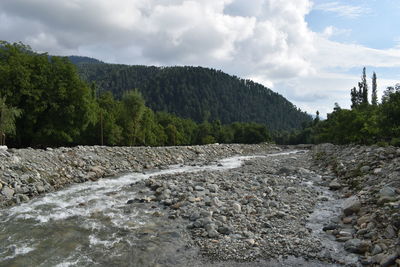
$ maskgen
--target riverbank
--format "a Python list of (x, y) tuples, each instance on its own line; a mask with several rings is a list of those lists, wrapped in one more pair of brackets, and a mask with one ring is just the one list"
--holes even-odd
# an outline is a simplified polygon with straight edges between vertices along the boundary
[(127, 172), (140, 172), (144, 170), (164, 168), (166, 166), (178, 164), (186, 164), (205, 163), (225, 157), (236, 155), (245, 155), (280, 150), (280, 148), (270, 144), (246, 145), (233, 144), (229, 145), (221, 144), (214, 144), (203, 146), (161, 147), (118, 147), (84, 146), (41, 150), (35, 149), (0, 149), (0, 207), (9, 206), (21, 203), (48, 192), (54, 192), (71, 184), (97, 180), (104, 177), (108, 177)]
[(324, 230), (333, 237), (336, 241), (343, 242), (346, 250), (359, 255), (361, 264), (384, 266), (400, 266), (400, 149), (394, 147), (362, 146), (336, 146), (328, 144), (313, 147), (313, 157), (317, 169), (325, 169), (333, 172), (334, 176), (327, 180), (326, 184), (332, 190), (337, 190), (340, 195), (345, 198), (342, 211), (338, 216), (338, 220), (334, 220), (325, 226)]

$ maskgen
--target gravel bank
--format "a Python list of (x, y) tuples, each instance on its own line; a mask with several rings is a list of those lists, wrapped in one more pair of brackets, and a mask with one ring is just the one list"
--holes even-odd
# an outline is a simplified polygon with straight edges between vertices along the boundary
[(332, 171), (334, 175), (326, 178), (326, 185), (337, 191), (344, 199), (342, 212), (338, 217), (339, 221), (334, 219), (325, 226), (324, 230), (335, 238), (338, 242), (343, 242), (346, 250), (359, 255), (359, 262), (365, 265), (392, 266), (400, 266), (400, 260), (400, 149), (395, 147), (361, 146), (336, 146), (329, 144), (313, 147), (313, 156), (318, 168)]
[(15, 205), (47, 192), (58, 190), (70, 184), (96, 180), (103, 177), (107, 177), (126, 172), (140, 172), (149, 169), (163, 168), (168, 165), (202, 163), (234, 155), (245, 155), (273, 151), (279, 148), (269, 144), (253, 145), (222, 145), (215, 144), (203, 146), (168, 147), (151, 148), (147, 147), (117, 147), (83, 146), (42, 150), (32, 149), (0, 149), (0, 207)]
[(314, 211), (317, 203), (322, 203), (328, 199), (314, 185), (314, 181), (321, 181), (321, 176), (312, 169), (312, 158), (308, 151), (288, 151), (244, 159), (243, 167), (217, 172), (207, 172), (160, 175), (138, 183), (137, 186), (141, 189), (137, 198), (128, 201), (127, 205), (147, 205), (148, 210), (154, 209), (154, 216), (161, 216), (168, 220), (180, 219), (189, 231), (191, 238), (188, 242), (199, 248), (206, 261), (199, 266), (240, 266), (240, 261), (247, 266), (326, 266), (345, 262), (332, 258), (329, 253), (322, 253), (324, 248), (328, 251), (323, 240), (308, 228), (309, 217)]

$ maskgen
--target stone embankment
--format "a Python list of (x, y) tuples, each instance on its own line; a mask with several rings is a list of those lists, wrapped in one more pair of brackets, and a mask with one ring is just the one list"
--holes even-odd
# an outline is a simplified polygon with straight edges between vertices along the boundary
[(325, 231), (333, 235), (337, 241), (344, 242), (345, 249), (350, 252), (359, 254), (361, 263), (367, 265), (390, 266), (400, 266), (400, 149), (395, 147), (361, 146), (336, 146), (329, 144), (323, 144), (313, 148), (313, 157), (316, 162), (318, 169), (327, 168), (337, 175), (326, 178), (326, 184), (333, 190), (337, 190), (345, 199), (340, 220), (333, 220), (324, 227)]
[(275, 146), (267, 144), (255, 145), (224, 145), (215, 144), (203, 146), (168, 147), (151, 148), (147, 147), (117, 147), (83, 146), (42, 150), (32, 149), (9, 149), (1, 146), (0, 153), (0, 207), (8, 206), (20, 203), (47, 192), (58, 190), (70, 184), (96, 180), (100, 178), (112, 176), (126, 172), (141, 172), (146, 169), (154, 169), (176, 164), (184, 164), (203, 163), (233, 155), (247, 155), (277, 149)]

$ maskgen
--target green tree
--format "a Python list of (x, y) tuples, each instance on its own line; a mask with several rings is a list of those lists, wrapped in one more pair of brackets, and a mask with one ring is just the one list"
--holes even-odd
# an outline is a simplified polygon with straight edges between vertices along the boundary
[(123, 130), (124, 139), (127, 145), (137, 145), (139, 135), (140, 126), (141, 128), (140, 122), (145, 112), (145, 103), (143, 98), (141, 94), (138, 90), (134, 90), (125, 92), (122, 98), (122, 107), (120, 115), (120, 119)]
[(368, 103), (368, 86), (366, 76), (366, 69), (364, 66), (363, 70), (361, 83), (359, 85), (361, 91), (362, 99), (362, 104), (367, 105)]
[[(358, 107), (362, 102), (362, 97), (359, 90), (358, 92), (355, 86), (351, 90), (351, 108), (354, 109)], [(359, 85), (360, 87), (360, 82)]]
[(30, 50), (28, 46), (18, 43), (10, 44), (3, 41), (0, 45), (0, 83), (3, 88), (1, 94), (7, 97), (9, 104), (22, 110), (22, 114), (16, 123), (16, 139), (20, 146), (70, 145), (75, 143), (81, 134), (91, 123), (95, 122), (95, 103), (87, 84), (80, 79), (73, 64), (67, 58), (55, 57), (50, 57), (46, 54), (38, 54)]
[(393, 138), (398, 138), (400, 135), (400, 84), (398, 84), (394, 87), (389, 87), (384, 93), (385, 98), (383, 99), (380, 111), (380, 118), (381, 116), (380, 126), (382, 130), (382, 135), (385, 140), (389, 140)]
[(164, 130), (161, 125), (157, 123), (155, 116), (153, 111), (147, 107), (145, 107), (143, 114), (139, 122), (140, 126), (137, 134), (138, 138), (138, 144), (140, 145), (155, 146), (164, 144), (167, 137), (165, 134)]
[(375, 72), (374, 71), (372, 78), (372, 90), (371, 103), (373, 106), (377, 106), (378, 105), (377, 94), (377, 77)]
[(5, 145), (6, 134), (13, 135), (15, 134), (16, 128), (15, 122), (17, 118), (21, 116), (21, 110), (14, 107), (8, 107), (6, 104), (6, 98), (4, 97), (0, 97), (0, 145)]

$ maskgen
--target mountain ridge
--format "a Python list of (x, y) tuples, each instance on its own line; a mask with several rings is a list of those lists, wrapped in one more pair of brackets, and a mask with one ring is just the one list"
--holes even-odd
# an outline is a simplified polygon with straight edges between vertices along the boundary
[(124, 92), (137, 88), (142, 94), (148, 106), (155, 111), (165, 111), (186, 118), (190, 118), (197, 122), (219, 120), (224, 124), (235, 122), (253, 122), (265, 124), (271, 130), (289, 130), (302, 127), (303, 124), (312, 120), (310, 115), (302, 111), (281, 95), (258, 83), (227, 74), (219, 70), (203, 67), (181, 66), (161, 67), (137, 65), (109, 64), (87, 57), (74, 56), (69, 60), (76, 65), (81, 78), (90, 83), (95, 83), (99, 92), (111, 91), (115, 97), (121, 98)]

